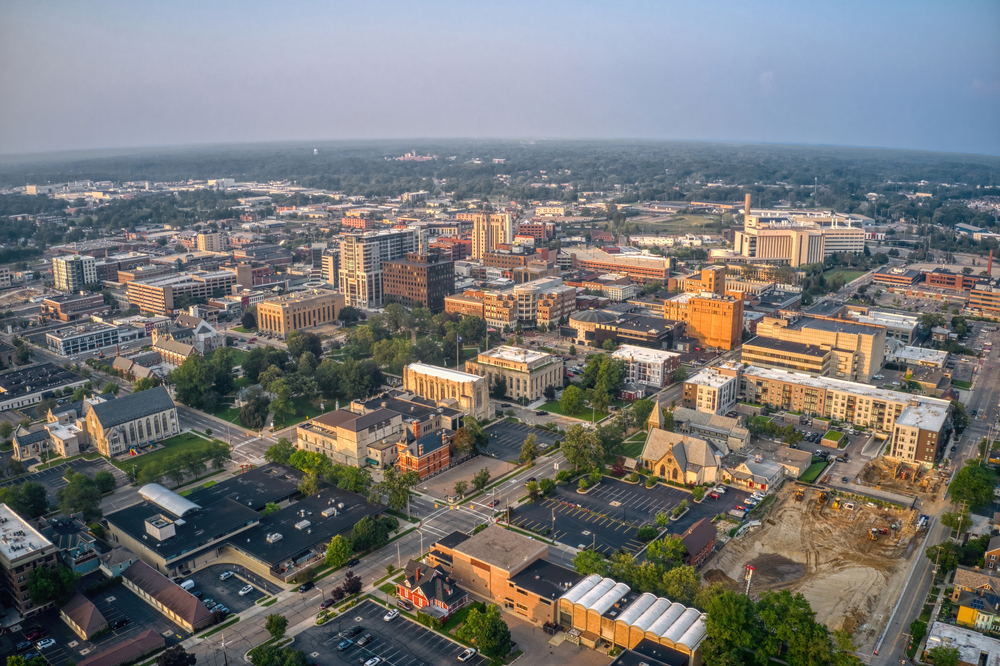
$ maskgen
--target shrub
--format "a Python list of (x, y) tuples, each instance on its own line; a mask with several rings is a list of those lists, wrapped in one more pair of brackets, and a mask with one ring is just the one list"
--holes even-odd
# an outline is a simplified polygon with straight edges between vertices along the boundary
[(658, 478), (650, 476), (652, 477), (647, 478), (646, 483), (647, 484), (645, 484), (647, 488), (653, 488), (656, 483)]
[(568, 483), (572, 476), (571, 471), (567, 469), (561, 469), (557, 474), (555, 478), (557, 485), (564, 485)]
[(587, 490), (590, 486), (590, 482), (588, 477), (583, 477), (578, 481), (578, 486), (580, 490)]
[(611, 474), (617, 478), (622, 478), (625, 474), (625, 470), (620, 464), (616, 464), (611, 467)]
[(693, 488), (692, 493), (693, 496), (696, 501), (701, 501), (704, 497), (706, 493), (706, 489), (702, 486), (697, 486)]
[(97, 582), (87, 587), (85, 591), (89, 594), (95, 594), (119, 584), (123, 581), (120, 575), (112, 578), (108, 578)]
[(646, 524), (641, 527), (637, 530), (637, 538), (643, 541), (647, 542), (655, 539), (658, 534), (658, 530), (655, 526)]
[(629, 475), (629, 480), (634, 483), (634, 482), (638, 482), (640, 476), (638, 472), (634, 472)]
[(602, 472), (598, 469), (594, 469), (589, 475), (590, 485), (596, 485), (600, 483), (602, 476)]
[(443, 624), (440, 619), (425, 613), (418, 611), (417, 616), (418, 622), (434, 630), (439, 630), (442, 628)]

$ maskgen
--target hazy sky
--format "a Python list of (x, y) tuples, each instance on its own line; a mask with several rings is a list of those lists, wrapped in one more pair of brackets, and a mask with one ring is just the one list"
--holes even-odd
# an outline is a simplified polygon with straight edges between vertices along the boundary
[(888, 0), (598, 1), (364, 1), (114, 2), (1, 0), (0, 11), (0, 153), (112, 147), (312, 139), (454, 137), (615, 137), (880, 146), (1000, 155), (1000, 1)]

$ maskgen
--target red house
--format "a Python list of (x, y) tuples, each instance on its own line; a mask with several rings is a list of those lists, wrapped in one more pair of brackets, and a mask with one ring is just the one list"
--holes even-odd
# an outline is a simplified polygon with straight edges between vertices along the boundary
[(700, 566), (712, 553), (716, 540), (717, 533), (715, 527), (708, 518), (703, 518), (695, 523), (680, 536), (686, 552), (684, 563), (696, 568)]
[(410, 560), (405, 568), (406, 578), (395, 586), (397, 597), (409, 601), (416, 609), (445, 620), (453, 613), (467, 604), (469, 600), (468, 593), (459, 587), (455, 581), (439, 567), (432, 567), (421, 562)]

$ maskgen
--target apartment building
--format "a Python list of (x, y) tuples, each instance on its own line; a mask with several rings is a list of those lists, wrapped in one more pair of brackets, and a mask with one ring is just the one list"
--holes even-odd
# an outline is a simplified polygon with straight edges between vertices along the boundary
[(850, 381), (869, 382), (874, 374), (878, 373), (884, 363), (886, 330), (883, 326), (863, 324), (840, 319), (814, 316), (802, 316), (799, 312), (782, 311), (776, 316), (763, 318), (757, 325), (758, 337), (795, 342), (831, 350), (833, 354), (830, 376)]
[(971, 290), (968, 305), (968, 309), (981, 311), (983, 316), (992, 317), (1000, 317), (1000, 280), (981, 282)]
[(542, 322), (548, 326), (559, 323), (561, 318), (568, 318), (576, 309), (576, 289), (565, 285), (560, 278), (544, 278), (517, 285), (511, 289), (498, 292), (488, 292), (484, 294), (484, 303), (485, 317), (489, 324), (502, 330), (506, 325), (513, 329), (519, 322), (524, 329), (532, 329)]
[(894, 313), (883, 312), (861, 308), (856, 309), (851, 307), (849, 313), (852, 319), (861, 324), (884, 327), (886, 332), (886, 338), (892, 338), (897, 339), (908, 345), (912, 343), (918, 331), (919, 323), (919, 317)]
[(198, 233), (196, 239), (196, 246), (199, 251), (216, 252), (225, 252), (227, 248), (226, 238), (222, 232), (214, 232), (212, 233)]
[(370, 308), (383, 306), (383, 264), (392, 260), (403, 259), (409, 254), (419, 251), (419, 241), (417, 229), (394, 229), (374, 232), (342, 234), (341, 238), (339, 272), (339, 289), (346, 295), (346, 304), (356, 307)]
[(474, 213), (473, 218), (473, 240), (472, 255), (474, 259), (483, 260), (486, 254), (495, 250), (498, 246), (512, 244), (514, 237), (514, 230), (512, 218), (509, 213)]
[(388, 303), (397, 303), (408, 308), (425, 307), (436, 313), (445, 310), (445, 298), (454, 292), (454, 261), (442, 259), (438, 254), (421, 255), (416, 253), (408, 253), (405, 259), (390, 260), (383, 264), (383, 302)]
[(453, 295), (445, 297), (445, 312), (459, 314), (463, 316), (477, 316), (485, 319), (485, 315), (484, 302), (483, 298), (462, 294), (460, 295)]
[(621, 346), (612, 354), (612, 358), (620, 359), (626, 363), (626, 376), (627, 382), (662, 388), (670, 384), (674, 373), (679, 367), (680, 354), (672, 352), (635, 346), (626, 344)]
[(541, 222), (521, 222), (518, 226), (517, 234), (534, 238), (537, 243), (544, 243), (555, 237), (555, 226), (553, 223)]
[(0, 267), (0, 288), (9, 288), (12, 283), (12, 279), (11, 274), (9, 268), (5, 267)]
[(85, 255), (69, 255), (65, 256), (58, 256), (53, 259), (53, 270), (55, 289), (70, 292), (76, 292), (81, 290), (87, 285), (97, 283), (96, 261), (93, 257)]
[(321, 258), (322, 274), (325, 281), (332, 286), (335, 290), (339, 288), (340, 247), (338, 243), (336, 248), (324, 251)]
[(421, 363), (413, 363), (406, 366), (403, 373), (403, 389), (420, 397), (433, 401), (441, 406), (460, 410), (479, 420), (491, 419), (493, 409), (488, 396), (488, 387), (486, 378), (473, 374)]
[(477, 359), (467, 361), (465, 368), (467, 373), (485, 377), (489, 386), (493, 385), (498, 377), (503, 377), (507, 386), (507, 396), (515, 400), (526, 398), (531, 401), (541, 398), (546, 387), (551, 386), (558, 388), (562, 386), (564, 364), (562, 359), (551, 354), (518, 347), (501, 346), (478, 354)]
[(734, 362), (727, 362), (719, 365), (705, 368), (685, 380), (683, 388), (682, 407), (710, 414), (725, 414), (734, 408), (740, 393), (740, 378), (743, 366)]
[(345, 296), (332, 290), (314, 289), (304, 292), (291, 293), (276, 298), (260, 302), (257, 306), (257, 321), (259, 330), (273, 333), (281, 338), (285, 338), (291, 331), (308, 328), (330, 323), (336, 320), (345, 305)]
[(359, 414), (343, 409), (339, 409), (308, 420), (298, 425), (296, 445), (301, 450), (323, 453), (336, 463), (358, 467), (367, 466), (369, 455), (369, 447), (375, 445), (384, 440), (395, 441), (403, 431), (403, 423), (401, 414), (387, 409), (377, 409), (364, 414)]
[[(560, 262), (560, 266), (566, 263), (568, 268), (575, 270), (589, 270), (601, 273), (622, 273), (629, 276), (633, 281), (643, 284), (656, 281), (666, 284), (669, 277), (669, 259), (650, 255), (630, 254), (613, 254), (600, 250), (586, 250), (574, 248), (568, 251), (561, 251), (568, 255), (568, 262)], [(561, 252), (560, 257), (565, 256)]]
[(663, 302), (663, 317), (668, 320), (686, 322), (688, 335), (704, 345), (729, 351), (739, 345), (742, 338), (743, 320), (743, 298), (732, 296), (721, 296), (716, 293), (706, 291), (698, 294), (684, 293)]
[(702, 269), (697, 276), (670, 278), (668, 282), (668, 287), (671, 291), (678, 290), (687, 293), (700, 294), (704, 292), (713, 293), (720, 296), (725, 296), (727, 287), (726, 280), (726, 266), (711, 266)]
[(192, 300), (200, 298), (207, 299), (216, 295), (224, 295), (230, 292), (237, 279), (236, 273), (231, 271), (193, 271), (189, 273), (132, 281), (127, 284), (127, 297), (130, 303), (138, 307), (139, 311), (170, 316), (176, 310), (181, 308), (175, 303), (184, 296)]
[(951, 403), (944, 399), (915, 395), (883, 389), (864, 383), (847, 381), (828, 377), (809, 377), (802, 374), (758, 367), (751, 365), (743, 369), (743, 395), (747, 401), (838, 420), (862, 428), (873, 428), (880, 433), (891, 433), (891, 455), (913, 462), (933, 464), (947, 442), (951, 427), (950, 417)]
[(27, 580), (30, 572), (39, 567), (56, 567), (58, 562), (59, 549), (27, 521), (6, 504), (0, 504), (0, 582), (6, 598), (5, 603), (13, 606), (18, 613), (26, 618), (31, 618), (49, 606), (34, 606), (29, 593)]
[(105, 303), (103, 295), (90, 293), (71, 293), (46, 297), (42, 303), (41, 312), (46, 315), (54, 317), (66, 322), (82, 319), (89, 319), (91, 314), (108, 312), (112, 306)]
[(150, 265), (146, 264), (129, 268), (120, 268), (117, 270), (116, 277), (108, 279), (122, 283), (126, 283), (138, 280), (143, 280), (158, 276), (171, 275), (177, 273), (175, 266), (171, 265)]

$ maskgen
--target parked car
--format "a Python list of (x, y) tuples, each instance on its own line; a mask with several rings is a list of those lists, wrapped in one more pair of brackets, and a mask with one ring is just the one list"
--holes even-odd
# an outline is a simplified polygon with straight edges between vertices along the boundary
[(716, 500), (720, 499), (720, 495), (716, 492), (712, 492), (707, 495), (712, 499)]
[(320, 609), (326, 609), (332, 606), (335, 602), (331, 599), (327, 599), (320, 603)]
[(240, 596), (245, 596), (245, 595), (250, 593), (254, 590), (253, 586), (248, 584), (241, 589), (239, 593)]
[(353, 567), (359, 564), (360, 564), (360, 559), (356, 558), (354, 558), (349, 561), (348, 565), (349, 567)]
[(35, 628), (30, 630), (25, 634), (25, 638), (30, 641), (36, 641), (44, 637), (46, 632), (39, 628)]
[(196, 598), (202, 598), (203, 594), (202, 590), (197, 590), (191, 593)]
[(461, 662), (465, 662), (472, 658), (477, 653), (476, 649), (472, 648), (468, 648), (457, 658)]
[(131, 621), (127, 618), (122, 618), (117, 620), (110, 625), (111, 629), (119, 629), (127, 626)]
[(16, 651), (20, 653), (27, 650), (31, 648), (33, 644), (31, 641), (23, 641), (16, 644)]
[(39, 652), (34, 650), (23, 655), (23, 657), (26, 662), (41, 656)]
[(381, 657), (373, 657), (364, 663), (364, 666), (376, 666), (382, 662)]
[(511, 404), (507, 403), (502, 403), (500, 406), (503, 408), (510, 408), (511, 406)]
[(849, 477), (845, 476), (842, 476), (842, 483), (849, 483)]
[(298, 592), (301, 593), (307, 592), (315, 587), (314, 583), (310, 581), (303, 584), (298, 588)]
[(348, 639), (344, 639), (338, 643), (337, 648), (338, 651), (343, 651), (353, 646), (354, 642)]
[(363, 627), (359, 626), (355, 626), (347, 632), (347, 636), (351, 637), (355, 636), (359, 634), (363, 631)]
[(747, 510), (745, 506), (741, 505), (737, 505), (736, 504), (735, 509), (741, 511), (745, 511)]
[(537, 416), (545, 416), (549, 414), (547, 411), (543, 410), (539, 410), (535, 412)]
[(370, 633), (365, 633), (361, 638), (357, 640), (357, 645), (362, 647), (370, 643), (374, 640)]
[(407, 600), (403, 599), (397, 599), (397, 606), (403, 610), (408, 611), (412, 611), (412, 606)]
[(215, 600), (212, 598), (206, 598), (208, 599), (203, 599), (202, 603), (207, 607), (210, 608), (215, 604)]
[(48, 638), (38, 642), (36, 646), (38, 650), (43, 650), (52, 647), (56, 644), (56, 640), (52, 638)]
[(233, 571), (225, 571), (219, 576), (220, 580), (224, 581), (235, 575)]
[(390, 622), (396, 618), (399, 614), (399, 610), (395, 609), (391, 609), (382, 619), (386, 622)]

